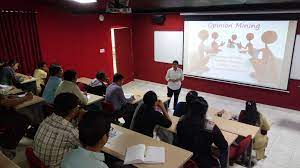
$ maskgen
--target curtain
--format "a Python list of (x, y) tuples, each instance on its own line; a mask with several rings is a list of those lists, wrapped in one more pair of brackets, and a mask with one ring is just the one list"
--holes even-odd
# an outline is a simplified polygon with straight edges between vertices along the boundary
[(36, 11), (27, 11), (5, 10), (1, 10), (0, 13), (0, 60), (7, 61), (13, 59), (17, 60), (20, 63), (19, 72), (26, 74), (32, 74), (38, 62), (42, 59), (40, 46), (36, 18)]

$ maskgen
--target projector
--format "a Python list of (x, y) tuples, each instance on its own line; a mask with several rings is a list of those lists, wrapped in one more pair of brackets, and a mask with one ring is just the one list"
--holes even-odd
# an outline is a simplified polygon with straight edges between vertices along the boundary
[(123, 13), (125, 14), (132, 13), (131, 7), (130, 9), (129, 6), (129, 0), (109, 0), (107, 4), (106, 12), (109, 13)]

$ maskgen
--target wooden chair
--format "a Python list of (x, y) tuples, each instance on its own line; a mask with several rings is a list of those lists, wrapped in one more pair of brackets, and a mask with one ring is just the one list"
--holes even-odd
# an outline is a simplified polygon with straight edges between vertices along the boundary
[(237, 159), (239, 159), (240, 156), (246, 152), (250, 145), (251, 141), (251, 136), (249, 135), (241, 141), (238, 145), (232, 145), (230, 148), (229, 157), (230, 161), (230, 165), (234, 165), (233, 164)]
[(45, 164), (38, 158), (35, 155), (32, 148), (31, 147), (27, 147), (29, 148), (26, 148), (25, 154), (30, 167), (31, 168), (46, 168)]

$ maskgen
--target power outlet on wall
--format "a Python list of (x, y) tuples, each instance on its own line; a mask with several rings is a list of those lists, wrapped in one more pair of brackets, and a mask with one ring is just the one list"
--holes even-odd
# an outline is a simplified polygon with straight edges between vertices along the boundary
[(101, 55), (103, 53), (105, 53), (105, 49), (103, 48), (101, 48), (100, 51)]

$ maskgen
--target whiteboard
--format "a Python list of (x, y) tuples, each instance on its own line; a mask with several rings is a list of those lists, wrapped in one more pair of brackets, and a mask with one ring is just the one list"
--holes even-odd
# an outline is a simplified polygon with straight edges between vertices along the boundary
[(178, 61), (180, 65), (182, 65), (183, 45), (183, 32), (181, 31), (155, 31), (154, 34), (154, 59), (156, 62), (171, 63), (175, 60), (177, 60)]
[(291, 74), (290, 78), (293, 79), (300, 80), (300, 35), (297, 35), (296, 38), (295, 46), (294, 47), (294, 51), (292, 65)]

